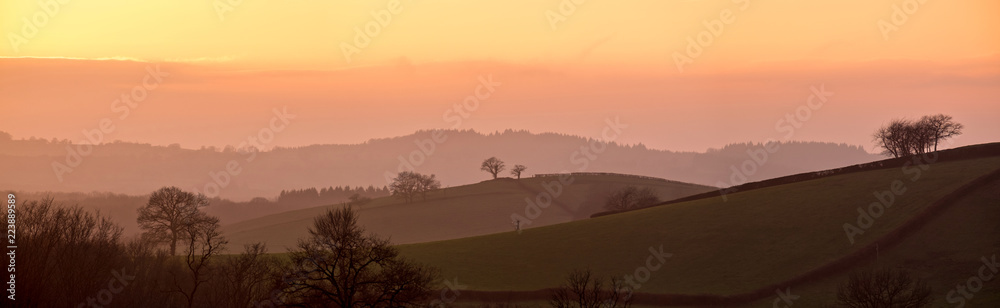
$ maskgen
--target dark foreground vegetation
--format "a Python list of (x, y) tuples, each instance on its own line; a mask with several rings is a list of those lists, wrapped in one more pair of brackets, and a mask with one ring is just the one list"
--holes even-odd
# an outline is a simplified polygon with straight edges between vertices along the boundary
[[(219, 233), (218, 219), (204, 214), (197, 207), (204, 198), (174, 188), (164, 188), (154, 194), (140, 216), (146, 233), (138, 239), (124, 241), (121, 227), (106, 218), (79, 208), (58, 206), (50, 199), (29, 201), (24, 204), (20, 248), (25, 258), (18, 263), (19, 276), (18, 297), (9, 303), (19, 307), (405, 307), (430, 305), (431, 287), (438, 281), (435, 270), (400, 258), (396, 249), (384, 239), (366, 233), (357, 223), (357, 215), (348, 207), (332, 210), (316, 220), (309, 239), (301, 239), (300, 250), (290, 253), (288, 258), (269, 255), (264, 244), (247, 245), (239, 255), (221, 255), (227, 242)], [(175, 248), (179, 254), (169, 254)]]

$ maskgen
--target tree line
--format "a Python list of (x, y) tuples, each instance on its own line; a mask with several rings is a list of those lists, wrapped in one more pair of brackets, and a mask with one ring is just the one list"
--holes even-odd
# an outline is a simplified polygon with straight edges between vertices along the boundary
[[(390, 195), (390, 188), (386, 186), (380, 188), (370, 185), (366, 188), (361, 186), (353, 187), (347, 186), (325, 187), (318, 190), (313, 188), (286, 190), (282, 190), (279, 194), (275, 202), (279, 204), (334, 204), (346, 200), (356, 200), (362, 198), (373, 199)], [(262, 202), (259, 198), (257, 202)]]

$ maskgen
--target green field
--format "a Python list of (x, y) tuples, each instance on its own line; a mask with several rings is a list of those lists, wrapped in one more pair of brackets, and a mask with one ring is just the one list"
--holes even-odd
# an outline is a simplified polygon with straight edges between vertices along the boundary
[[(528, 230), (542, 226), (562, 223), (589, 218), (593, 214), (604, 210), (605, 196), (612, 191), (628, 185), (654, 187), (663, 201), (715, 190), (714, 187), (624, 175), (573, 175), (573, 182), (567, 185), (559, 184), (559, 177), (534, 177), (517, 180), (504, 178), (468, 185), (447, 188), (429, 193), (426, 201), (418, 199), (411, 203), (404, 203), (400, 198), (390, 197), (376, 199), (365, 205), (356, 207), (360, 212), (360, 222), (368, 231), (389, 237), (396, 244), (414, 243), (467, 237), (504, 232), (514, 230), (511, 217), (513, 213), (525, 216), (526, 198), (534, 198), (550, 190), (560, 193), (553, 203), (540, 211), (530, 224), (522, 221), (522, 227)], [(225, 226), (223, 230), (230, 243), (229, 247), (241, 247), (246, 243), (264, 241), (274, 253), (295, 247), (297, 239), (307, 237), (307, 228), (312, 225), (314, 218), (332, 206), (323, 206), (266, 216)]]
[[(881, 252), (878, 258), (860, 266), (903, 267), (910, 271), (914, 276), (925, 280), (932, 289), (934, 303), (932, 307), (956, 307), (955, 303), (947, 303), (945, 296), (959, 284), (963, 284), (976, 273), (982, 264), (980, 258), (996, 255), (1000, 259), (1000, 180), (994, 182), (966, 196), (923, 228), (907, 238), (897, 246)], [(801, 298), (794, 303), (794, 307), (819, 307), (834, 300), (833, 292), (839, 283), (847, 279), (847, 272), (790, 290)], [(984, 283), (984, 288), (966, 303), (966, 307), (1000, 307), (1000, 277)], [(751, 304), (746, 307), (770, 306), (772, 298)]]
[[(748, 292), (792, 278), (848, 255), (902, 225), (935, 201), (974, 179), (1000, 168), (1000, 157), (994, 157), (937, 163), (916, 169), (889, 168), (833, 176), (730, 194), (726, 203), (717, 197), (697, 200), (526, 230), (522, 233), (510, 232), (443, 241), (399, 246), (404, 255), (442, 269), (443, 278), (456, 279), (473, 290), (520, 291), (544, 289), (559, 285), (566, 273), (579, 268), (589, 268), (602, 275), (631, 274), (646, 263), (651, 246), (672, 254), (637, 291), (651, 293), (728, 295)], [(886, 252), (880, 262), (888, 266), (900, 266), (917, 270), (921, 277), (934, 278), (935, 298), (943, 302), (946, 286), (974, 274), (979, 257), (997, 252), (998, 241), (996, 184), (990, 189), (983, 189), (961, 201), (969, 212), (950, 210), (904, 243)], [(892, 181), (900, 180), (907, 188), (853, 245), (849, 241), (842, 225), (858, 221), (857, 209), (878, 201), (873, 193), (889, 190)], [(801, 287), (802, 297), (813, 296), (814, 303), (825, 303), (841, 278)], [(998, 286), (995, 280), (989, 285), (995, 302)], [(914, 170), (920, 170), (920, 177), (914, 180)], [(752, 306), (771, 306), (762, 301)]]

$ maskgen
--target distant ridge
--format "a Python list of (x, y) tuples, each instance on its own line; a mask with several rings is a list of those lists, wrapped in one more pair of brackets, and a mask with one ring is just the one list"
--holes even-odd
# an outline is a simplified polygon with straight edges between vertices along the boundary
[[(218, 196), (241, 202), (256, 197), (277, 196), (281, 190), (340, 185), (381, 187), (388, 184), (385, 175), (412, 169), (422, 173), (437, 175), (445, 187), (479, 182), (490, 177), (478, 168), (483, 159), (495, 156), (511, 165), (519, 163), (528, 167), (525, 175), (576, 172), (603, 172), (644, 176), (718, 187), (720, 182), (728, 182), (733, 169), (751, 159), (746, 152), (762, 147), (760, 143), (738, 143), (700, 153), (650, 149), (641, 144), (629, 145), (607, 142), (600, 153), (581, 153), (581, 149), (603, 142), (592, 138), (550, 133), (539, 134), (512, 130), (485, 134), (469, 130), (444, 130), (440, 131), (421, 131), (405, 136), (370, 140), (362, 144), (339, 145), (316, 145), (292, 148), (276, 148), (251, 154), (232, 148), (183, 149), (178, 146), (155, 146), (147, 144), (116, 142), (99, 144), (59, 181), (52, 164), (67, 162), (67, 148), (79, 147), (66, 140), (0, 140), (0, 172), (19, 176), (0, 179), (0, 187), (11, 190), (76, 192), (105, 191), (135, 195), (149, 193), (168, 183), (189, 190), (212, 193), (212, 183), (219, 183)], [(881, 158), (860, 147), (842, 144), (811, 142), (780, 143), (780, 151), (769, 155), (767, 162), (746, 176), (749, 182), (873, 161)], [(239, 174), (220, 175), (231, 161), (238, 162)], [(432, 141), (435, 133), (445, 136), (441, 142)]]

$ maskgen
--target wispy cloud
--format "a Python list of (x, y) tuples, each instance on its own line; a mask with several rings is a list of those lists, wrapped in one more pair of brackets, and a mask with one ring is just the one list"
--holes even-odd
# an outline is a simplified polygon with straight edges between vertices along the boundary
[(81, 57), (44, 56), (0, 56), (0, 58), (7, 59), (53, 59), (76, 60), (81, 60), (104, 61), (123, 61), (146, 62), (151, 62), (146, 60), (137, 58), (120, 56), (91, 58)]

